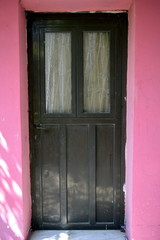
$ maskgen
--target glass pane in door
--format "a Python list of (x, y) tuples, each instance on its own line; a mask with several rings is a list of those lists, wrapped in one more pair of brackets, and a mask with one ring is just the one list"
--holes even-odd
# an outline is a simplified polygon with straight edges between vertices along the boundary
[(83, 32), (83, 72), (84, 76), (83, 91), (84, 91), (83, 98), (83, 111), (90, 113), (110, 113), (110, 49), (109, 32)]
[(51, 33), (45, 33), (45, 85), (46, 113), (71, 113), (72, 109), (71, 108), (72, 95), (71, 94), (71, 33), (67, 32), (53, 32)]

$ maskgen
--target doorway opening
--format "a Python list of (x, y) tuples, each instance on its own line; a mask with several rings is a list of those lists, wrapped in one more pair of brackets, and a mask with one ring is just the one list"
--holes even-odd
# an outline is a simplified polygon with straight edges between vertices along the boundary
[(109, 14), (104, 13), (90, 14), (44, 14), (28, 13), (28, 42), (29, 70), (30, 128), (31, 166), (32, 201), (32, 229), (119, 229), (124, 220), (124, 202), (123, 195), (124, 173), (125, 118), (125, 98), (127, 35), (127, 13)]

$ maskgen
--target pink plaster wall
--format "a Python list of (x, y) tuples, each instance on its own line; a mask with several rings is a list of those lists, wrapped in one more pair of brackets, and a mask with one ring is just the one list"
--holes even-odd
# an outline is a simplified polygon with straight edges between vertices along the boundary
[(21, 147), (22, 151), (21, 155), (22, 159), (22, 178), (23, 200), (23, 227), (24, 237), (28, 235), (28, 232), (30, 228), (31, 212), (31, 204), (30, 183), (30, 172), (29, 165), (30, 167), (29, 156), (29, 136), (28, 115), (28, 85), (27, 64), (27, 46), (26, 41), (27, 37), (26, 26), (26, 19), (24, 10), (19, 4), (19, 49), (20, 53), (19, 57), (20, 71), (20, 95), (21, 127)]
[[(160, 207), (159, 203), (160, 195), (160, 149), (159, 145), (160, 127), (160, 109), (159, 105), (160, 99), (160, 73), (159, 69), (160, 57), (160, 30), (159, 26), (160, 18), (160, 4), (159, 0), (133, 0), (133, 4), (129, 10), (129, 32), (128, 55), (127, 88), (127, 142), (126, 161), (127, 203), (126, 208), (127, 234), (129, 240), (145, 240), (160, 239)], [(29, 230), (31, 209), (30, 202), (28, 143), (27, 83), (26, 60), (25, 27), (24, 13), (17, 0), (0, 0), (0, 22), (1, 26), (0, 49), (0, 79), (1, 83), (0, 92), (0, 195), (0, 238), (4, 240), (25, 239)], [(22, 0), (21, 3), (26, 10), (39, 11), (51, 11), (55, 12), (76, 11), (117, 10), (130, 8), (131, 0), (91, 0), (83, 0), (79, 1), (67, 0)]]
[(133, 129), (134, 121), (134, 89), (135, 71), (134, 73), (135, 67), (135, 4), (133, 3), (129, 11), (128, 18), (129, 18), (128, 39), (128, 58), (127, 79), (127, 119), (126, 123), (127, 123), (126, 137), (127, 141), (126, 148), (126, 197), (126, 207), (125, 211), (127, 226), (127, 234), (129, 239), (131, 239), (132, 227), (132, 203), (133, 205), (132, 196), (132, 177), (133, 155), (134, 151), (133, 149), (134, 133)]
[(0, 45), (0, 122), (0, 240), (21, 240), (26, 238), (29, 229), (31, 208), (29, 187), (30, 189), (29, 168), (28, 135), (27, 92), (27, 76), (26, 71), (27, 67), (26, 62), (26, 47), (24, 14), (21, 8), (20, 9), (18, 0), (0, 0), (0, 24), (1, 28)]
[(63, 12), (82, 11), (91, 11), (120, 10), (124, 10), (128, 9), (132, 0), (100, 0), (102, 1), (96, 0), (78, 0), (80, 1), (72, 0), (26, 0), (22, 0), (21, 3), (24, 7), (27, 10), (31, 10), (37, 12)]
[[(130, 20), (129, 53), (128, 79), (128, 126), (127, 130), (128, 134), (128, 158), (127, 173), (132, 175), (127, 177), (128, 192), (132, 182), (132, 187), (127, 196), (127, 212), (129, 208), (130, 210), (127, 215), (129, 239), (140, 240), (145, 240), (160, 239), (160, 171), (160, 91), (160, 29), (159, 25), (160, 21), (160, 0), (135, 0), (135, 4), (131, 10)], [(132, 149), (130, 149), (129, 144), (133, 140)], [(130, 112), (133, 111), (133, 120)], [(132, 161), (132, 165), (129, 165), (129, 161)], [(131, 129), (129, 128), (129, 124), (131, 124)], [(133, 54), (132, 48), (135, 50)], [(134, 95), (130, 92), (134, 91)], [(133, 23), (136, 26), (133, 28)], [(130, 106), (132, 110), (129, 110)], [(132, 72), (132, 67), (134, 71)]]

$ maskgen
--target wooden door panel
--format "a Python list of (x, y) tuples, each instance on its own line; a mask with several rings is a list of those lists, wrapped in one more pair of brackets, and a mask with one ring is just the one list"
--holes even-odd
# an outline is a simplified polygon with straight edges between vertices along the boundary
[(59, 171), (60, 173), (59, 154), (59, 141), (60, 143), (59, 131), (60, 131), (58, 126), (53, 126), (55, 127), (45, 129), (43, 130), (43, 134), (41, 136), (41, 147), (39, 150), (41, 151), (42, 179), (42, 199), (43, 221), (45, 222), (52, 222), (56, 223), (60, 222), (60, 176)]
[[(85, 125), (56, 125), (35, 130), (40, 133), (40, 143), (36, 151), (39, 156), (37, 159), (37, 165), (41, 164), (41, 197), (41, 207), (42, 221), (46, 224), (68, 225), (80, 224), (78, 226), (85, 224), (110, 224), (114, 223), (114, 205), (116, 205), (116, 199), (113, 197), (117, 190), (114, 184), (114, 175), (118, 173), (120, 164), (115, 158), (115, 124), (91, 124)], [(35, 191), (38, 191), (37, 186), (35, 184)], [(113, 171), (113, 165), (117, 166)]]
[(83, 126), (78, 125), (74, 126), (67, 126), (67, 187), (68, 219), (68, 223), (85, 222), (89, 222), (89, 208), (88, 204), (89, 200), (89, 179), (88, 172), (89, 174), (88, 155), (88, 126)]
[(96, 222), (114, 222), (113, 212), (114, 210), (114, 191), (115, 191), (113, 179), (114, 181), (113, 162), (115, 159), (114, 153), (115, 151), (115, 144), (114, 146), (115, 140), (115, 126), (113, 125), (98, 125), (96, 128), (96, 161)]

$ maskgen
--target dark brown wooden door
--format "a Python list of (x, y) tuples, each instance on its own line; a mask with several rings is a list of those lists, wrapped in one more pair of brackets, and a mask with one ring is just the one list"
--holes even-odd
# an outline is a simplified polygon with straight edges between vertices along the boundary
[(30, 134), (31, 156), (32, 200), (32, 226), (36, 229), (118, 229), (123, 222), (123, 200), (122, 185), (124, 181), (124, 133), (123, 110), (125, 89), (123, 86), (125, 82), (126, 56), (126, 42), (127, 14), (57, 14), (53, 15), (47, 14), (28, 14), (28, 37), (30, 107)]

